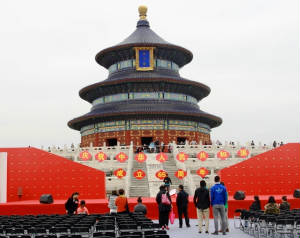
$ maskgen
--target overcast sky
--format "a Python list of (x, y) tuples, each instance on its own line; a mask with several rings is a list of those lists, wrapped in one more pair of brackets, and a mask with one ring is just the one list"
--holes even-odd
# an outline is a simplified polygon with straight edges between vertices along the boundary
[(80, 143), (80, 133), (67, 127), (67, 122), (71, 119), (86, 113), (90, 110), (90, 104), (80, 99), (78, 95), (79, 90), (88, 85), (104, 80), (108, 74), (107, 70), (98, 65), (94, 59), (96, 52), (120, 42), (134, 31), (138, 17), (137, 9), (140, 4), (148, 5), (148, 18), (151, 28), (165, 40), (182, 46), (192, 51), (194, 55), (193, 61), (180, 70), (181, 76), (206, 84), (211, 88), (211, 94), (200, 102), (200, 109), (219, 116), (224, 120), (220, 127), (213, 129), (211, 134), (212, 140), (229, 140), (245, 142), (251, 140), (269, 143), (275, 140), (289, 142), (299, 142), (299, 14), (299, 0), (214, 0), (184, 1), (180, 0), (148, 1), (130, 0), (126, 1), (72, 0), (27, 1), (1, 0), (0, 6), (0, 147), (66, 145)]

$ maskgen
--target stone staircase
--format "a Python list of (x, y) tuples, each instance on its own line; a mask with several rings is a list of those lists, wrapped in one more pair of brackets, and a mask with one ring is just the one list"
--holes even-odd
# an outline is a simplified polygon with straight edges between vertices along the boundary
[(149, 187), (147, 173), (146, 163), (140, 163), (135, 160), (133, 162), (132, 173), (135, 171), (139, 169), (143, 170), (146, 174), (146, 176), (142, 179), (136, 179), (132, 174), (131, 179), (131, 184), (129, 193), (129, 197), (138, 197), (140, 196), (145, 197), (149, 197), (150, 195), (149, 191)]
[(172, 181), (172, 185), (170, 186), (170, 190), (173, 189), (177, 189), (178, 191), (178, 187), (181, 183), (182, 185), (184, 184), (183, 180), (180, 180), (174, 175), (175, 173), (178, 169), (175, 162), (172, 154), (170, 154), (168, 155), (168, 159), (167, 161), (163, 163), (163, 169), (167, 172), (169, 177), (170, 177)]

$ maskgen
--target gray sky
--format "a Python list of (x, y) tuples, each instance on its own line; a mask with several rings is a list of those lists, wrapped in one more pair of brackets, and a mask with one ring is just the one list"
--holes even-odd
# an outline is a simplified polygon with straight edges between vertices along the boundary
[(119, 1), (35, 0), (1, 0), (0, 6), (0, 147), (66, 145), (80, 142), (80, 133), (68, 128), (67, 121), (88, 112), (92, 106), (79, 98), (78, 91), (85, 86), (104, 80), (107, 76), (108, 72), (94, 61), (95, 54), (102, 49), (120, 42), (135, 30), (138, 17), (137, 9), (140, 4), (148, 5), (148, 18), (151, 28), (165, 40), (185, 47), (194, 53), (193, 61), (179, 71), (183, 77), (203, 83), (212, 88), (211, 94), (200, 103), (200, 109), (222, 117), (223, 124), (211, 132), (212, 139), (242, 141), (254, 140), (269, 143), (274, 140), (299, 143), (299, 0), (244, 0), (184, 1), (180, 0), (148, 1)]

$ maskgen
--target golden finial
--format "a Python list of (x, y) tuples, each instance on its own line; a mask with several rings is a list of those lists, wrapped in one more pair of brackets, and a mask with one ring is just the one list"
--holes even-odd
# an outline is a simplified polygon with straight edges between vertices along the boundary
[(140, 6), (139, 6), (138, 10), (139, 12), (140, 20), (146, 20), (147, 12), (147, 6), (142, 5)]

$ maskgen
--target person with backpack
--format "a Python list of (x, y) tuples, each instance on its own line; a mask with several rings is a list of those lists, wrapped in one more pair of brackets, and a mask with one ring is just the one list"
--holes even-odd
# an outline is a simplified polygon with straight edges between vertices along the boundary
[(184, 215), (185, 219), (185, 221), (186, 227), (190, 227), (188, 213), (188, 203), (189, 203), (188, 199), (189, 195), (188, 193), (184, 191), (184, 189), (183, 185), (179, 185), (179, 191), (177, 195), (176, 201), (178, 212), (179, 224), (179, 228), (182, 228), (182, 214)]
[(168, 191), (167, 191), (165, 186), (163, 185), (160, 186), (160, 190), (158, 193), (156, 197), (156, 201), (158, 205), (159, 215), (159, 225), (160, 225), (162, 229), (166, 229), (169, 230), (168, 223), (169, 225), (169, 214), (171, 210), (172, 207), (171, 202), (171, 198)]
[(208, 233), (209, 233), (208, 228), (209, 230), (209, 221), (210, 195), (208, 190), (206, 187), (206, 183), (203, 179), (201, 182), (200, 180), (200, 188), (198, 188), (195, 190), (194, 197), (193, 202), (194, 200), (194, 204), (197, 210), (198, 223), (199, 233), (202, 233), (202, 228), (203, 220), (204, 218), (205, 224), (205, 232)]

